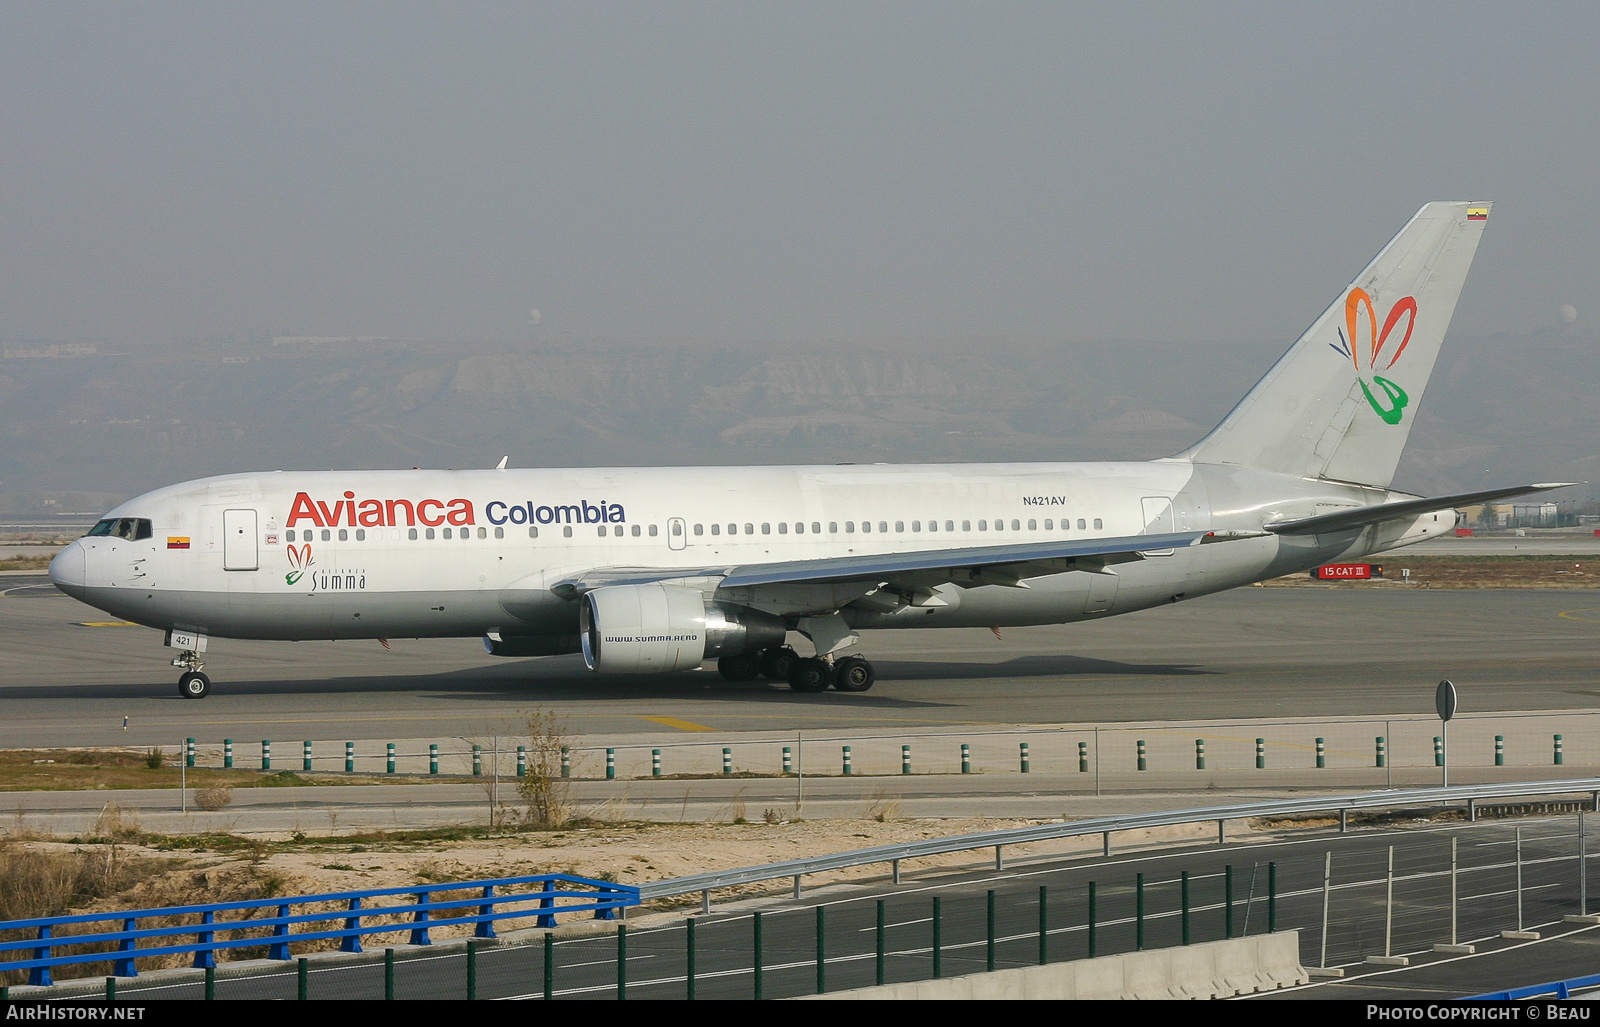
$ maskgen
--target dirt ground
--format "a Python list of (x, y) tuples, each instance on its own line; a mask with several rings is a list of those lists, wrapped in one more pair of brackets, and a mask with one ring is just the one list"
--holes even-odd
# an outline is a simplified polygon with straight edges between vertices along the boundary
[[(1349, 589), (1372, 588), (1449, 588), (1453, 589), (1554, 588), (1571, 589), (1600, 588), (1600, 561), (1587, 567), (1583, 557), (1536, 556), (1515, 557), (1408, 556), (1402, 551), (1374, 556), (1370, 561), (1383, 567), (1383, 578), (1354, 581), (1324, 581), (1311, 578), (1308, 572), (1267, 580), (1262, 587), (1299, 587)], [(1409, 580), (1402, 577), (1402, 570), (1410, 570)]]

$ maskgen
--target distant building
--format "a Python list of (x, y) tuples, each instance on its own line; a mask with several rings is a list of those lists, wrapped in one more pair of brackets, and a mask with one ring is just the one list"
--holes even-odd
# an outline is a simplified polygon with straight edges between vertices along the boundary
[(96, 343), (54, 343), (28, 346), (4, 347), (3, 354), (4, 359), (55, 359), (93, 356), (99, 353)]

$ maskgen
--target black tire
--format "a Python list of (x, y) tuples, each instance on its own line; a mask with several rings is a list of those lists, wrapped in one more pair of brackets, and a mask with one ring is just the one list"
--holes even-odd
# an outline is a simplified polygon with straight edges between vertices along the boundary
[(743, 682), (756, 680), (760, 675), (759, 659), (755, 654), (746, 653), (719, 657), (717, 664), (719, 674), (726, 680)]
[(787, 681), (795, 665), (799, 660), (798, 654), (791, 647), (784, 646), (767, 649), (760, 654), (760, 672), (766, 679), (777, 681)]
[(789, 678), (789, 683), (792, 690), (803, 693), (817, 693), (825, 691), (833, 681), (832, 669), (827, 662), (819, 658), (808, 658), (797, 661)]
[(180, 678), (178, 684), (178, 691), (181, 696), (188, 699), (202, 699), (209, 695), (211, 688), (211, 682), (205, 674), (197, 671), (193, 671), (183, 674)]
[(843, 692), (864, 692), (870, 689), (875, 681), (875, 672), (870, 662), (862, 657), (846, 657), (835, 662), (833, 686), (836, 690)]

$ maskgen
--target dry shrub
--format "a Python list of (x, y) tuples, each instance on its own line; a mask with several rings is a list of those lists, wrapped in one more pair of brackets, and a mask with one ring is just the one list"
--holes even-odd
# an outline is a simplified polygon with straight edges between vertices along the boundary
[(201, 809), (210, 812), (218, 812), (231, 804), (233, 791), (232, 787), (227, 785), (215, 786), (198, 789), (195, 795), (195, 802)]
[(91, 838), (119, 841), (136, 839), (142, 832), (142, 828), (135, 813), (122, 811), (119, 805), (113, 802), (105, 806), (91, 830)]
[(527, 717), (529, 741), (525, 776), (517, 780), (517, 789), (524, 804), (524, 817), (528, 826), (538, 829), (558, 828), (569, 822), (572, 812), (567, 797), (567, 780), (560, 776), (561, 749), (569, 744), (566, 724), (552, 711), (536, 711)]

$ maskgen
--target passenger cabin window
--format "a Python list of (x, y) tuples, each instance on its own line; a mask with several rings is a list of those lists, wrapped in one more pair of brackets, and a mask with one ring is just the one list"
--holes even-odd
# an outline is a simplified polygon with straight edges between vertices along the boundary
[(1094, 528), (1098, 530), (1103, 528), (1103, 523), (1101, 518), (1095, 518), (1093, 524), (1094, 524)]
[(364, 528), (358, 528), (355, 533), (356, 541), (364, 541), (366, 538), (366, 533)]
[(450, 539), (453, 537), (451, 528), (447, 527), (442, 529), (442, 537), (445, 539)]
[(1086, 524), (1085, 519), (1081, 518), (1077, 518), (1077, 528), (1081, 530), (1086, 529)]
[(861, 528), (862, 532), (869, 533), (872, 531), (872, 526), (870, 521), (862, 521)]
[(848, 521), (845, 524), (845, 533), (854, 533), (855, 529), (854, 522)]
[(748, 535), (754, 534), (754, 527), (752, 523), (746, 523), (744, 526), (744, 533)]
[(418, 540), (418, 529), (414, 528), (408, 529), (408, 540)]
[[(637, 524), (631, 526), (631, 533), (633, 537), (641, 537), (641, 527)], [(712, 528), (716, 528), (714, 524)]]
[(948, 532), (954, 532), (954, 521), (947, 520), (944, 524), (944, 530)]
[[(436, 536), (434, 528), (430, 527), (425, 529), (425, 538), (432, 541)], [(324, 532), (324, 540), (326, 540), (326, 532)]]
[(978, 529), (980, 532), (987, 531), (987, 521), (980, 519), (978, 522)]
[[(1044, 519), (1044, 530), (1053, 530), (1053, 519)], [(1030, 528), (1032, 523), (1030, 522)]]
[(915, 519), (912, 523), (912, 531), (916, 533), (921, 531), (921, 522)]
[[(331, 540), (331, 532), (327, 529), (321, 529), (321, 540), (325, 542)], [(433, 537), (433, 533), (432, 529), (429, 529), (428, 534), (429, 539)]]
[(657, 529), (657, 525), (651, 524), (649, 527), (648, 532), (649, 536), (656, 537), (658, 532)]
[(494, 537), (497, 539), (504, 539), (504, 527), (496, 527), (494, 530)]
[(285, 532), (286, 541), (292, 543), (296, 541), (296, 533), (294, 529), (290, 529)]
[(1021, 527), (1019, 519), (1012, 519), (1010, 527), (1014, 531), (1020, 531)]
[(898, 533), (903, 533), (905, 530), (904, 521), (895, 521), (895, 531)]
[(771, 534), (771, 527), (770, 523), (764, 522), (761, 526), (761, 530), (762, 534)]
[(971, 532), (971, 522), (968, 520), (962, 520), (962, 532)]
[(778, 522), (778, 532), (780, 535), (788, 533), (788, 526), (787, 522)]
[(704, 529), (702, 524), (698, 523), (694, 525), (693, 533), (697, 536), (704, 535)]
[(674, 521), (671, 525), (671, 534), (675, 537), (682, 535), (682, 524)]
[(714, 523), (710, 527), (710, 531), (713, 536), (720, 535), (721, 531), (721, 527), (720, 524)]
[(528, 534), (530, 538), (538, 538), (538, 528), (535, 526), (530, 526), (528, 530)]
[(348, 541), (348, 529), (341, 528), (338, 532), (338, 539), (341, 541)]
[(563, 536), (568, 538), (572, 537), (572, 528), (569, 524), (563, 527)]

